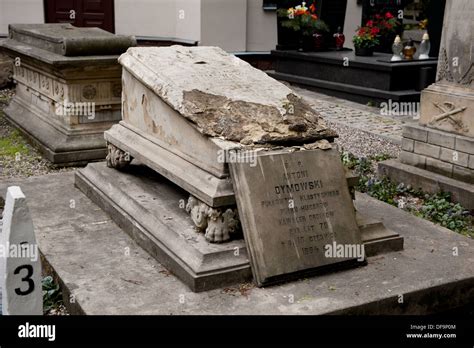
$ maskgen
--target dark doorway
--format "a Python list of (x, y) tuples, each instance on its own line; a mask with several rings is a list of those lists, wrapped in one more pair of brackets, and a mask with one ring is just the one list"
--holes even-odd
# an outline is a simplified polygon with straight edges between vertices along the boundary
[(79, 27), (99, 27), (114, 34), (115, 29), (114, 24), (114, 0), (44, 0), (45, 6), (45, 15), (46, 23), (70, 23)]
[(329, 0), (324, 1), (319, 1), (316, 3), (320, 10), (320, 15), (321, 19), (325, 21), (328, 25), (330, 29), (331, 33), (336, 33), (339, 27), (343, 30), (345, 21), (347, 4), (347, 0)]

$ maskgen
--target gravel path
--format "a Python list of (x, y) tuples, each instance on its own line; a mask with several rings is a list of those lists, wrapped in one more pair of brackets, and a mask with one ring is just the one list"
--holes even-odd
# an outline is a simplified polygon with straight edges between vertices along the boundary
[(352, 128), (342, 124), (329, 121), (327, 121), (328, 126), (337, 132), (339, 136), (336, 141), (340, 148), (353, 154), (357, 157), (369, 157), (382, 154), (387, 155), (393, 158), (398, 158), (401, 148), (399, 145), (382, 138), (379, 136), (363, 131)]
[[(328, 121), (330, 121), (333, 125), (336, 124), (371, 134), (392, 143), (401, 144), (403, 124), (416, 122), (412, 116), (382, 116), (379, 108), (364, 105), (334, 97), (328, 96), (295, 86), (291, 84), (289, 87), (293, 89), (297, 94), (301, 96), (317, 111)], [(357, 140), (353, 135), (350, 139)]]
[(357, 157), (371, 157), (377, 155), (387, 155), (394, 158), (398, 158), (401, 150), (402, 128), (404, 123), (414, 122), (411, 116), (393, 117), (385, 116), (381, 116), (378, 108), (364, 105), (311, 91), (291, 84), (286, 84), (299, 95), (303, 97), (326, 121), (329, 127), (336, 131), (340, 137), (335, 140), (340, 148), (353, 154)]

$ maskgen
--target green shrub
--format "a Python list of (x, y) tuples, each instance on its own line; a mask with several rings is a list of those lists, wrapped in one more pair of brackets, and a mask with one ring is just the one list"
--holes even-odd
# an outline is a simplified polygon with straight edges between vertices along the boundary
[(387, 160), (391, 156), (384, 154), (378, 155), (368, 158), (358, 158), (348, 151), (341, 152), (341, 159), (344, 165), (355, 172), (360, 178), (357, 190), (386, 203), (399, 207), (399, 201), (401, 197), (412, 198), (418, 198), (419, 203), (416, 205), (404, 205), (403, 209), (412, 213), (417, 216), (433, 222), (454, 231), (467, 236), (474, 237), (474, 217), (465, 209), (459, 204), (453, 203), (450, 194), (441, 192), (433, 195), (430, 195), (403, 184), (396, 185), (387, 178), (380, 179), (376, 177), (375, 170), (375, 162)]
[(416, 213), (416, 215), (437, 223), (449, 229), (462, 234), (470, 235), (474, 232), (472, 224), (472, 217), (469, 212), (459, 204), (451, 202), (451, 195), (448, 193), (439, 193), (435, 195), (429, 196), (425, 199), (423, 206)]
[(43, 310), (45, 314), (51, 310), (59, 307), (63, 303), (61, 291), (59, 285), (55, 283), (51, 276), (48, 276), (42, 279), (43, 303)]

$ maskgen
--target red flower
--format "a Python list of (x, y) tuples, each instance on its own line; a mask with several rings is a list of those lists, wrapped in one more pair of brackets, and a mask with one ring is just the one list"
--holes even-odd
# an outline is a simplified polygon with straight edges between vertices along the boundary
[(385, 18), (390, 19), (394, 18), (394, 16), (389, 12), (388, 11), (385, 15)]
[(381, 19), (381, 16), (378, 14), (376, 14), (375, 17), (377, 19)]
[(372, 28), (371, 29), (371, 34), (374, 36), (376, 36), (378, 33), (379, 35), (380, 29), (376, 27)]
[(316, 12), (316, 8), (314, 4), (314, 2), (309, 8), (312, 13), (315, 13)]
[(373, 20), (369, 20), (366, 25), (369, 27), (373, 27), (374, 23)]
[(315, 14), (312, 14), (311, 17), (315, 20), (319, 19), (318, 18)]

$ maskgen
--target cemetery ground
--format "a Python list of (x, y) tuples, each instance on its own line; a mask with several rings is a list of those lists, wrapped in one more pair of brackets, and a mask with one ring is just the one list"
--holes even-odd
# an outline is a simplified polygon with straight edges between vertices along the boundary
[[(398, 157), (400, 151), (401, 133), (402, 125), (406, 122), (411, 122), (410, 117), (386, 117), (379, 114), (377, 108), (353, 103), (294, 87), (297, 93), (303, 96), (326, 120), (329, 126), (339, 134), (338, 143), (344, 165), (353, 170), (361, 177), (357, 186), (359, 203), (363, 206), (373, 204), (363, 193), (411, 214), (442, 226), (470, 238), (474, 237), (474, 216), (458, 204), (452, 203), (449, 196), (443, 193), (428, 195), (402, 185), (396, 185), (384, 178), (378, 178), (376, 172), (377, 162)], [(5, 120), (2, 111), (14, 93), (9, 89), (0, 91), (0, 183), (12, 182), (12, 180), (75, 171), (74, 167), (62, 168), (51, 164), (42, 157), (40, 153), (25, 140), (20, 133)], [(68, 314), (62, 302), (59, 285), (48, 274), (44, 274), (43, 285), (46, 312), (50, 314)], [(220, 292), (233, 296), (247, 297), (254, 288), (252, 284), (246, 283), (237, 286), (224, 288)], [(380, 210), (376, 214), (384, 214), (389, 211), (401, 218), (405, 215), (398, 215), (395, 208), (386, 208), (383, 204), (379, 204)], [(140, 286), (144, 283), (129, 275), (121, 278), (124, 282)], [(335, 279), (333, 284), (327, 282), (325, 290), (334, 291), (338, 289), (342, 292), (339, 282)], [(143, 268), (158, 267), (163, 278), (169, 278), (169, 271), (154, 263)], [(374, 258), (379, 260), (397, 258), (392, 256), (382, 256)], [(64, 183), (70, 181), (71, 177), (61, 176)], [(422, 225), (421, 230), (430, 231), (429, 225)], [(176, 288), (175, 281), (168, 280), (173, 288)], [(297, 301), (305, 304), (304, 296)], [(438, 234), (440, 230), (433, 228), (434, 233)], [(3, 207), (0, 200), (0, 212)], [(95, 284), (90, 284), (89, 288), (93, 288)], [(151, 257), (144, 256), (148, 261)], [(438, 245), (432, 245), (434, 250)], [(302, 282), (309, 282), (305, 278)], [(120, 239), (121, 244), (126, 243)], [(137, 255), (140, 251), (134, 251)], [(96, 313), (100, 313), (99, 308)]]

